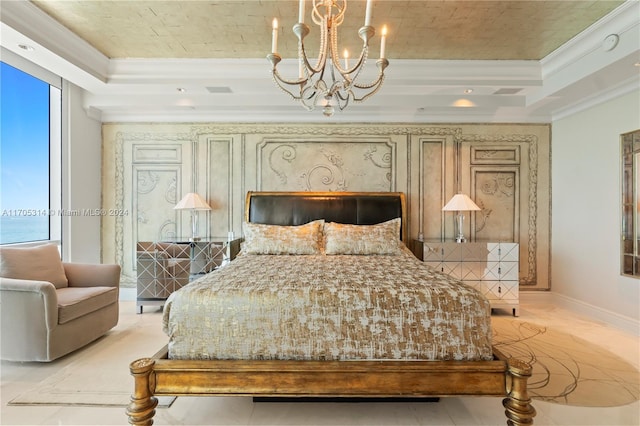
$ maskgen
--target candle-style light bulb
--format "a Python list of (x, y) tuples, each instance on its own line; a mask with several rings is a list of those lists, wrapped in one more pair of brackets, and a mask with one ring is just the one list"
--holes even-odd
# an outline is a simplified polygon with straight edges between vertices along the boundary
[(369, 26), (371, 22), (372, 6), (372, 0), (367, 0), (366, 6), (365, 17), (365, 26)]
[(300, 23), (304, 23), (305, 7), (305, 0), (300, 0), (299, 3), (299, 18), (298, 22)]
[(349, 61), (348, 63), (349, 54), (347, 48), (346, 50), (345, 48), (343, 58), (344, 56), (344, 61), (345, 69), (348, 69), (349, 67)]
[(386, 41), (387, 29), (386, 24), (382, 29), (381, 43), (380, 52), (380, 58), (383, 59), (385, 58)]
[(274, 18), (272, 24), (273, 29), (272, 32), (272, 53), (277, 53), (277, 49), (278, 29), (278, 22), (277, 18)]

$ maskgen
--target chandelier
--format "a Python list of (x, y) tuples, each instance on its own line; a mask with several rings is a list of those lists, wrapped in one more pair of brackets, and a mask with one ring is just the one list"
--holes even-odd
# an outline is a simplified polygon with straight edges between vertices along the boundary
[(305, 49), (304, 39), (310, 32), (309, 26), (304, 23), (305, 15), (305, 0), (299, 0), (299, 22), (293, 26), (293, 31), (298, 39), (298, 78), (290, 80), (282, 77), (278, 71), (277, 66), (282, 59), (277, 52), (278, 22), (274, 17), (273, 25), (271, 53), (266, 57), (272, 64), (272, 75), (276, 84), (293, 99), (300, 102), (303, 107), (309, 111), (314, 110), (316, 106), (323, 106), (323, 115), (332, 116), (336, 106), (341, 110), (345, 109), (350, 101), (361, 102), (373, 95), (380, 89), (384, 79), (384, 71), (389, 63), (385, 56), (386, 26), (382, 30), (380, 57), (376, 62), (378, 74), (374, 81), (367, 83), (360, 83), (356, 81), (368, 58), (369, 41), (375, 34), (375, 29), (371, 24), (372, 0), (367, 0), (364, 26), (359, 29), (358, 33), (363, 42), (362, 50), (359, 57), (350, 67), (348, 53), (345, 49), (342, 64), (338, 52), (338, 28), (343, 22), (348, 0), (313, 0), (312, 21), (320, 27), (320, 49), (315, 65), (310, 62)]

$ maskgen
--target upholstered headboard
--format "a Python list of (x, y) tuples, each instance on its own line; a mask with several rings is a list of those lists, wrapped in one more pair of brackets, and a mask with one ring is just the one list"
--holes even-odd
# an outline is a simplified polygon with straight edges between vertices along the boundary
[(245, 220), (249, 222), (277, 225), (301, 225), (317, 219), (323, 219), (328, 222), (365, 225), (375, 224), (400, 217), (402, 221), (400, 238), (406, 242), (407, 233), (405, 199), (404, 193), (396, 192), (251, 192), (247, 192), (245, 211)]

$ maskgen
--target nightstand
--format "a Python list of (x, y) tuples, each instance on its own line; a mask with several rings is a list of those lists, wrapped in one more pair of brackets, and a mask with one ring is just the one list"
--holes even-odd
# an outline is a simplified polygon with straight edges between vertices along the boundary
[[(519, 244), (512, 242), (469, 242), (463, 243), (436, 241), (414, 241), (414, 253), (427, 264), (460, 280), (480, 291), (490, 302), (492, 308), (505, 309), (513, 309), (513, 316), (518, 316), (519, 302)], [(420, 256), (420, 248), (422, 248), (422, 256)]]
[(154, 242), (138, 242), (136, 257), (137, 281), (137, 307), (138, 313), (143, 313), (143, 305), (151, 305), (162, 306), (171, 293), (186, 285), (201, 276), (225, 265), (235, 258), (239, 251), (241, 239), (227, 240), (220, 238), (204, 238), (194, 241), (187, 239), (176, 238), (169, 240)]

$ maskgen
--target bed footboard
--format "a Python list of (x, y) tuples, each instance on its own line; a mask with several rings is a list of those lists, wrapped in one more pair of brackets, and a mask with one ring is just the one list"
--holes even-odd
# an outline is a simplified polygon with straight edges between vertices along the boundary
[(531, 399), (527, 390), (527, 382), (533, 373), (530, 365), (519, 360), (510, 358), (507, 362), (506, 389), (507, 397), (503, 399), (503, 404), (507, 418), (507, 423), (509, 426), (532, 425), (536, 412), (531, 403)]
[(156, 395), (229, 396), (341, 397), (435, 397), (458, 396), (506, 396), (503, 402), (508, 425), (519, 426), (532, 425), (535, 412), (527, 392), (527, 380), (531, 374), (531, 368), (525, 363), (516, 360), (470, 361), (261, 361), (170, 360), (166, 359), (166, 348), (151, 358), (142, 358), (131, 363), (130, 369), (135, 381), (134, 392), (126, 411), (131, 425), (152, 425), (157, 403)]
[(149, 426), (153, 424), (153, 419), (158, 401), (153, 395), (154, 385), (152, 378), (155, 361), (151, 358), (143, 358), (130, 363), (130, 371), (134, 379), (134, 391), (126, 411), (129, 419), (129, 423), (133, 425), (142, 425)]

